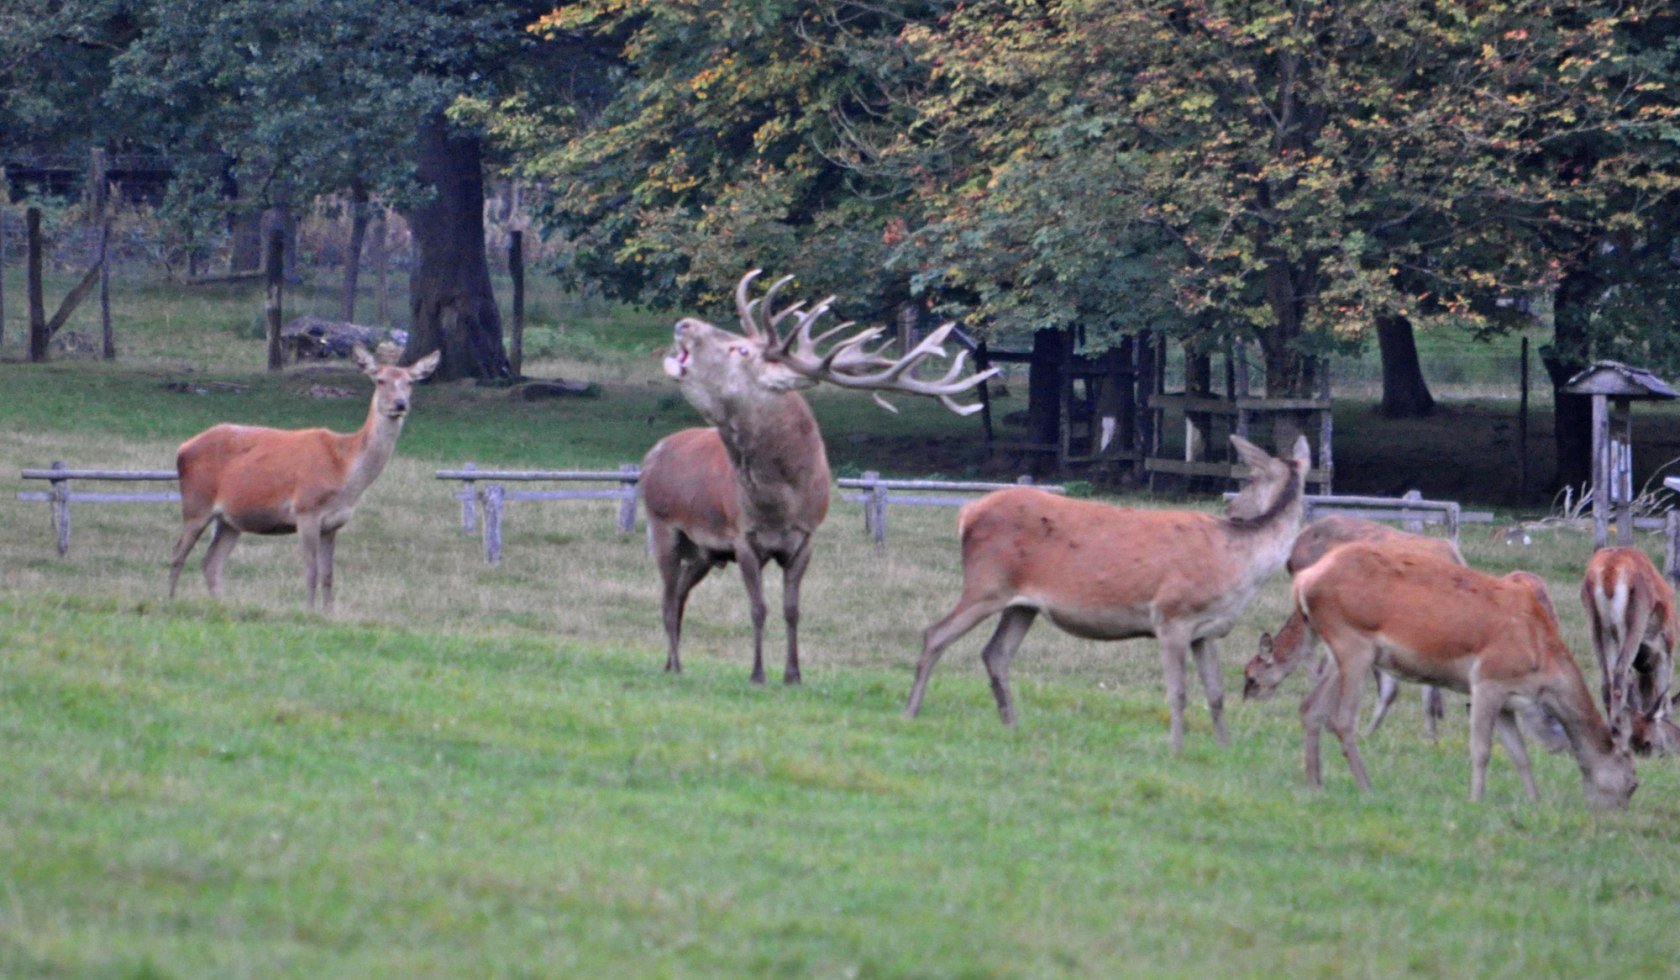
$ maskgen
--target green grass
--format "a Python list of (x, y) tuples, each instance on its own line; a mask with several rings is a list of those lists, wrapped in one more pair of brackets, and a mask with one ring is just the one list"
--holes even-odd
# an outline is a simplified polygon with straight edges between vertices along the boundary
[[(178, 517), (168, 505), (77, 506), (71, 555), (56, 557), (44, 506), (0, 496), (0, 975), (153, 976), (304, 975), (929, 976), (1664, 973), (1680, 952), (1670, 915), (1680, 874), (1680, 782), (1672, 760), (1640, 762), (1641, 787), (1626, 814), (1588, 812), (1571, 759), (1536, 757), (1542, 802), (1529, 806), (1504, 753), (1496, 751), (1486, 803), (1470, 805), (1463, 700), (1454, 698), (1440, 743), (1426, 739), (1414, 693), (1363, 746), (1376, 790), (1361, 798), (1332, 748), (1323, 794), (1302, 786), (1296, 677), (1277, 701), (1227, 704), (1234, 744), (1218, 748), (1194, 692), (1185, 753), (1171, 756), (1155, 645), (1081, 643), (1040, 623), (1015, 659), (1019, 728), (999, 726), (977, 655), (984, 627), (954, 646), (936, 673), (920, 720), (899, 716), (923, 629), (953, 603), (961, 579), (951, 511), (895, 508), (888, 551), (873, 551), (856, 505), (836, 502), (804, 589), (805, 686), (779, 686), (781, 626), (771, 617), (768, 687), (747, 684), (748, 618), (738, 577), (720, 573), (700, 585), (690, 602), (682, 677), (664, 676), (657, 578), (640, 536), (613, 533), (613, 504), (512, 504), (501, 565), (489, 568), (434, 468), (457, 465), (616, 466), (695, 417), (655, 372), (668, 317), (614, 311), (566, 327), (580, 352), (543, 355), (542, 371), (600, 382), (599, 398), (529, 404), (470, 384), (423, 387), (394, 460), (339, 541), (336, 616), (306, 615), (295, 539), (244, 539), (229, 561), (225, 602), (209, 602), (193, 562), (175, 602), (162, 599)], [(202, 361), (160, 327), (134, 328), (119, 363), (0, 364), (0, 473), (61, 459), (80, 465), (166, 468), (179, 441), (216, 420), (354, 428), (367, 408), (365, 382), (341, 368), (257, 373), (258, 341), (212, 325), (239, 317), (225, 308), (201, 328)], [(905, 399), (892, 417), (855, 394), (821, 393), (814, 400), (838, 468), (967, 472), (975, 424)], [(1525, 567), (1549, 580), (1572, 649), (1588, 654), (1584, 616), (1574, 596), (1591, 542), (1577, 529), (1549, 526), (1520, 548), (1473, 530), (1463, 543), (1470, 562), (1493, 573)], [(1268, 584), (1223, 647), (1230, 689), (1259, 632), (1282, 623), (1289, 604), (1281, 575)], [(1337, 450), (1380, 469), (1394, 431), (1350, 415)], [(1494, 452), (1459, 429), (1456, 461)], [(237, 383), (196, 395), (164, 386), (178, 381)], [(153, 325), (165, 290), (130, 303)], [(310, 398), (313, 385), (351, 388), (351, 399)]]

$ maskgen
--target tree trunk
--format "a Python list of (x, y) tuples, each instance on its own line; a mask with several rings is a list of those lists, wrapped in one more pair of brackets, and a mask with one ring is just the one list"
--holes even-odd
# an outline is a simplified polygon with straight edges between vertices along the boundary
[(276, 223), (269, 231), (267, 237), (265, 263), (266, 295), (265, 306), (267, 370), (273, 372), (283, 370), (283, 355), (280, 338), (283, 316), (283, 288), (284, 276), (283, 256), (285, 244), (285, 229)]
[(345, 259), (344, 290), (341, 320), (354, 324), (361, 256), (369, 222), (369, 195), (366, 187), (358, 180), (351, 186), (351, 235)]
[(418, 179), (432, 194), (429, 202), (408, 212), (417, 258), (410, 278), (411, 328), (405, 360), (411, 361), (436, 349), (444, 354), (434, 377), (443, 381), (462, 378), (505, 379), (511, 375), (503, 344), (501, 324), (491, 285), (483, 225), (484, 198), (481, 147), (477, 137), (452, 131), (442, 112), (430, 114), (420, 125)]
[(522, 230), (514, 229), (509, 232), (508, 257), (508, 267), (511, 283), (511, 338), (512, 346), (509, 360), (510, 372), (515, 378), (521, 375), (523, 362), (523, 336), (525, 305), (524, 293), (525, 285), (525, 273)]
[(1541, 359), (1553, 388), (1556, 467), (1553, 490), (1586, 485), (1591, 480), (1592, 417), (1590, 396), (1569, 394), (1563, 390), (1569, 379), (1588, 366), (1591, 354), (1587, 325), (1601, 288), (1597, 275), (1583, 268), (1567, 274), (1557, 289), (1554, 305), (1554, 343), (1541, 349)]
[[(1034, 332), (1028, 381), (1028, 442), (1034, 445), (1033, 469), (1036, 476), (1054, 469), (1048, 464), (1055, 459), (1054, 451), (1060, 444), (1060, 420), (1063, 352), (1068, 340), (1066, 332), (1058, 329), (1042, 329)], [(1050, 451), (1035, 451), (1040, 447)]]
[(388, 208), (382, 201), (372, 222), (371, 233), (370, 260), (373, 266), (375, 278), (376, 323), (383, 327), (389, 327), (391, 323), (388, 281)]
[(1411, 321), (1406, 316), (1381, 316), (1376, 323), (1382, 373), (1382, 398), (1378, 413), (1387, 418), (1420, 418), (1432, 413), (1435, 403), (1421, 370)]
[(1268, 265), (1264, 276), (1268, 304), (1274, 315), (1274, 325), (1258, 333), (1266, 370), (1266, 396), (1272, 398), (1307, 398), (1313, 396), (1312, 359), (1303, 352), (1300, 345), (1303, 330), (1304, 296), (1312, 273), (1297, 269), (1285, 259), (1274, 259)]

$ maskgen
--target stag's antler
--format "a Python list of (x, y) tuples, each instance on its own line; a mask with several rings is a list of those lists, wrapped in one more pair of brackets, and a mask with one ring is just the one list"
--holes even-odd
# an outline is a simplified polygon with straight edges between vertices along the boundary
[[(951, 411), (966, 416), (982, 409), (980, 404), (962, 405), (951, 397), (972, 389), (999, 372), (995, 367), (963, 377), (967, 351), (959, 351), (946, 374), (937, 380), (921, 380), (912, 376), (917, 366), (929, 358), (949, 356), (941, 345), (955, 328), (954, 322), (941, 325), (901, 358), (893, 359), (882, 353), (891, 342), (885, 339), (871, 349), (869, 345), (884, 333), (883, 327), (868, 327), (837, 341), (825, 354), (820, 346), (856, 325), (853, 321), (842, 322), (813, 337), (811, 328), (829, 311), (835, 297), (830, 296), (807, 311), (802, 300), (773, 313), (775, 296), (793, 277), (780, 278), (760, 300), (747, 300), (748, 287), (762, 270), (753, 270), (744, 276), (736, 289), (736, 301), (746, 335), (762, 346), (765, 359), (780, 364), (812, 380), (827, 381), (841, 387), (870, 390), (878, 404), (891, 411), (897, 410), (879, 394), (883, 391), (896, 391), (936, 397)], [(779, 325), (791, 317), (796, 320), (792, 330), (784, 337)]]

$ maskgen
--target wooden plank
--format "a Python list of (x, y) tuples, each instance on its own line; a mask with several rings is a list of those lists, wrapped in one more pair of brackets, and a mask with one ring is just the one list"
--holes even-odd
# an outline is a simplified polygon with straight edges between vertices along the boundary
[(176, 472), (171, 469), (26, 469), (17, 475), (29, 479), (176, 479)]
[(495, 481), (505, 482), (570, 481), (639, 482), (639, 473), (632, 470), (608, 471), (552, 470), (482, 470), (471, 468), (453, 470), (435, 470), (435, 478), (440, 480)]

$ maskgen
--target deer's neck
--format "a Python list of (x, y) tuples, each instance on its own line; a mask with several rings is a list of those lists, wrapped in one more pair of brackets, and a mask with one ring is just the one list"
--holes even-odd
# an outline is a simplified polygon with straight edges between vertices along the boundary
[(1230, 553), (1241, 556), (1241, 565), (1248, 569), (1255, 584), (1269, 577), (1286, 563), (1300, 530), (1304, 507), (1302, 477), (1298, 474), (1281, 486), (1266, 508), (1254, 518), (1221, 520)]
[[(1568, 675), (1562, 689), (1542, 699), (1543, 704), (1560, 723), (1583, 774), (1590, 774), (1609, 764), (1614, 751), (1611, 733), (1578, 671), (1573, 668), (1573, 661), (1569, 658), (1567, 669)], [(1567, 659), (1571, 656), (1567, 649), (1559, 649), (1557, 656)]]
[(357, 500), (362, 494), (380, 475), (394, 453), (394, 448), (403, 426), (403, 418), (392, 419), (379, 412), (376, 401), (370, 408), (368, 415), (361, 429), (345, 438), (345, 448), (348, 461), (343, 494), (350, 500)]
[(746, 511), (792, 512), (812, 508), (817, 486), (821, 488), (821, 509), (825, 510), (829, 474), (826, 452), (816, 421), (804, 399), (794, 392), (783, 392), (770, 399), (757, 400), (717, 422), (717, 428), (733, 467)]

